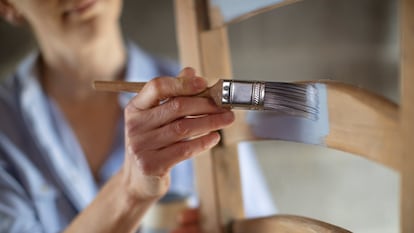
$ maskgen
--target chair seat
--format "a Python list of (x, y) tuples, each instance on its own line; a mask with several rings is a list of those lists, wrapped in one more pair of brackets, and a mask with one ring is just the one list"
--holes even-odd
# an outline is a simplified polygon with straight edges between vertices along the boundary
[(247, 219), (236, 220), (232, 225), (232, 233), (250, 233), (254, 232), (267, 233), (331, 233), (347, 233), (351, 232), (343, 228), (320, 221), (305, 217), (292, 215), (275, 215), (273, 216), (265, 217), (261, 218)]

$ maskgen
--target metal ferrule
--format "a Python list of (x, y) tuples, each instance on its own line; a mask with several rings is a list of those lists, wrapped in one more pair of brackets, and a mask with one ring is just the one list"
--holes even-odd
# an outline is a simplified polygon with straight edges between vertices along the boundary
[(265, 84), (265, 82), (252, 81), (228, 80), (223, 80), (222, 91), (222, 105), (233, 108), (240, 108), (254, 110), (259, 110), (264, 108)]

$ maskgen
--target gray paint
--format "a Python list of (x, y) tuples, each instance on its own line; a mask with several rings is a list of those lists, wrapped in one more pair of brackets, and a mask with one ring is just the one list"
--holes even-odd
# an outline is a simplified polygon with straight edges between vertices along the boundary
[(247, 112), (246, 122), (249, 124), (254, 135), (261, 138), (283, 140), (306, 143), (307, 144), (324, 145), (324, 139), (329, 133), (329, 122), (327, 108), (327, 99), (326, 86), (323, 84), (316, 84), (318, 92), (317, 93), (319, 105), (319, 111), (318, 118), (315, 120), (299, 116), (294, 116), (281, 113), (277, 113), (269, 111), (262, 112), (254, 111)]

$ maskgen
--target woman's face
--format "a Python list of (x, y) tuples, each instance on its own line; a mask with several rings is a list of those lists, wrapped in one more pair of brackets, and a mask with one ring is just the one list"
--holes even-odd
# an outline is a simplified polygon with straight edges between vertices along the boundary
[(36, 34), (54, 36), (63, 40), (66, 38), (83, 36), (90, 37), (107, 27), (118, 23), (122, 6), (122, 0), (2, 0), (8, 1), (17, 13), (23, 17), (32, 28)]

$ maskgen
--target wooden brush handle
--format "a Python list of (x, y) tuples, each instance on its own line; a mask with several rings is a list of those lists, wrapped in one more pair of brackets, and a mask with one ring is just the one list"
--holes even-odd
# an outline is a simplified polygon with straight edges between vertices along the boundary
[[(98, 91), (122, 92), (131, 92), (138, 93), (145, 86), (146, 82), (137, 82), (115, 81), (108, 81), (94, 80), (93, 83), (93, 88)], [(213, 99), (216, 104), (220, 106), (222, 105), (221, 99), (222, 95), (222, 80), (219, 80), (218, 82), (204, 91), (194, 96), (200, 97), (204, 97)]]
[(146, 83), (144, 82), (135, 82), (115, 81), (105, 81), (95, 80), (93, 83), (93, 88), (96, 90), (101, 91), (122, 92), (134, 92), (136, 93), (142, 90)]

